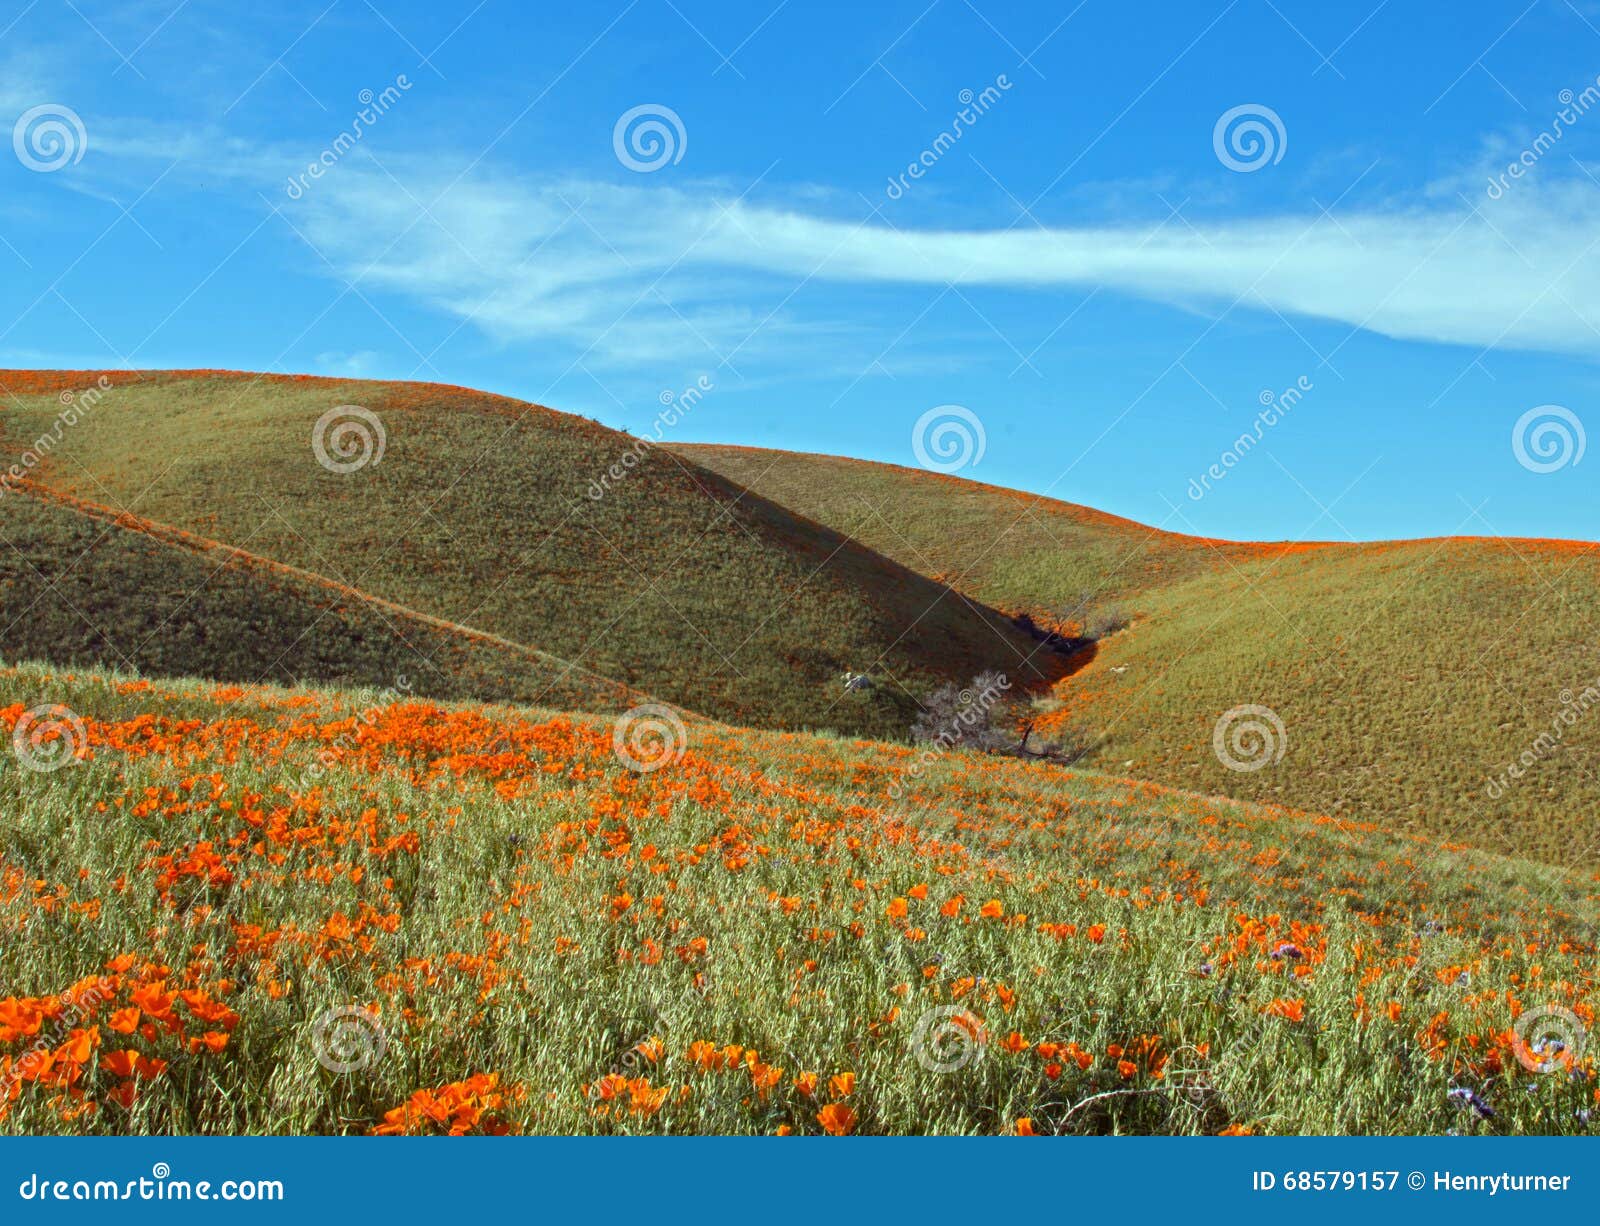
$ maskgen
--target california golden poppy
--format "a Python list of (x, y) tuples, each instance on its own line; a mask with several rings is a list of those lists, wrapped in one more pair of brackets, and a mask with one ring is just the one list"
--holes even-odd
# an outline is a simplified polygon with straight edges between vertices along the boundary
[(826, 1134), (834, 1136), (843, 1136), (849, 1134), (854, 1128), (857, 1122), (857, 1116), (854, 1110), (845, 1103), (829, 1103), (819, 1111), (816, 1117)]

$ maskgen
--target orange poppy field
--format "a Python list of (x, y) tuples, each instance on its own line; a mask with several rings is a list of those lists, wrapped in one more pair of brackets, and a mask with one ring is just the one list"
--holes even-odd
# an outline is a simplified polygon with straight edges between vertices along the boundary
[(826, 734), (748, 730), (658, 708), (644, 770), (627, 719), (419, 701), (373, 691), (247, 687), (21, 664), (0, 670), (0, 729), (44, 760), (0, 772), (0, 1132), (24, 1134), (1005, 1134), (1585, 1133), (1600, 1096), (1583, 1036), (1594, 1023), (1597, 878), (1363, 824), (1196, 795), (1094, 772)]

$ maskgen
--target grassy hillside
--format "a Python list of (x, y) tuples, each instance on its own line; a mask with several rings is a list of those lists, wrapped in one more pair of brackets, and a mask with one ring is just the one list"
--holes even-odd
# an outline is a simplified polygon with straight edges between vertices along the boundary
[(473, 697), (620, 712), (646, 699), (637, 692), (527, 648), (450, 626), (235, 550), (90, 505), (68, 502), (21, 483), (0, 498), (0, 655), (10, 659), (41, 659), (61, 665), (101, 665), (167, 675), (204, 675), (218, 680), (368, 686), (442, 699)]
[(850, 1133), (1586, 1133), (1596, 1064), (1575, 1042), (1594, 1021), (1596, 880), (1480, 853), (1451, 852), (1380, 829), (990, 758), (925, 758), (904, 747), (694, 724), (681, 754), (647, 774), (626, 769), (607, 722), (411, 702), (369, 710), (373, 695), (170, 684), (0, 668), (0, 734), (52, 725), (65, 740), (48, 775), (0, 754), (0, 1132), (161, 1133), (299, 1132)]
[[(1595, 546), (1460, 540), (1332, 549), (1239, 565), (1150, 595), (1134, 628), (1105, 640), (1093, 662), (1056, 690), (1060, 706), (1040, 727), (1086, 722), (1108, 739), (1098, 760), (1179, 786), (1386, 820), (1399, 828), (1580, 865), (1600, 861), (1600, 559)], [(1248, 703), (1269, 707), (1283, 722), (1282, 759), (1245, 773), (1225, 768), (1213, 746), (1214, 731), (1223, 714)]]
[[(3, 446), (25, 460), (26, 480), (0, 497), (8, 602), (21, 610), (0, 640), (11, 656), (194, 672), (237, 681), (315, 679), (380, 685), (404, 673), (422, 694), (615, 710), (644, 691), (730, 721), (899, 737), (928, 689), (996, 667), (1035, 691), (1040, 734), (1083, 726), (1098, 742), (1089, 764), (1190, 789), (1387, 822), (1394, 828), (1567, 863), (1593, 863), (1600, 838), (1600, 586), (1596, 545), (1462, 540), (1366, 545), (1230, 544), (1165, 533), (1083, 508), (896, 466), (733, 448), (652, 449), (583, 419), (463, 389), (202, 372), (122, 375), (1, 373)], [(1085, 592), (1093, 610), (1119, 604), (1133, 623), (1069, 661), (1010, 623), (1003, 610), (1076, 634)], [(339, 435), (323, 436), (320, 463), (312, 436), (329, 410), (354, 404), (373, 415), (382, 455), (340, 471)], [(1248, 740), (1229, 748), (1227, 719), (1241, 708), (1265, 708), (1271, 741), (1259, 763)], [(846, 669), (872, 674), (876, 688), (846, 693), (839, 678)], [(28, 492), (53, 492), (53, 508), (28, 503)]]
[(1006, 611), (1024, 612), (1049, 623), (1062, 623), (1085, 591), (1102, 601), (1136, 600), (1152, 590), (1222, 566), (1276, 552), (1280, 547), (1212, 541), (1163, 531), (1087, 508), (954, 476), (853, 459), (742, 447), (688, 444), (677, 452), (817, 521), (848, 530), (864, 544)]
[[(1002, 608), (1048, 615), (1086, 588), (1135, 615), (1132, 627), (1107, 638), (1057, 690), (1041, 732), (1080, 723), (1103, 739), (1094, 763), (1184, 787), (1387, 821), (1403, 829), (1571, 862), (1593, 863), (1600, 855), (1600, 592), (1600, 545), (1463, 539), (1384, 544), (1298, 546), (1224, 544), (1168, 534), (1070, 505), (914, 470), (830, 458), (743, 449), (693, 447), (686, 454), (807, 514), (855, 532), (864, 543)], [(1213, 736), (1225, 713), (1249, 704), (1269, 707), (1283, 721), (1282, 758), (1250, 771), (1229, 770), (1215, 752)]]
[[(916, 694), (992, 665), (1019, 679), (1049, 676), (1048, 653), (1000, 616), (833, 530), (811, 522), (698, 466), (582, 419), (499, 397), (439, 386), (190, 372), (122, 377), (74, 425), (59, 430), (34, 476), (43, 485), (198, 533), (455, 623), (478, 627), (707, 713), (753, 722), (899, 734), (909, 725)], [(4, 445), (15, 455), (52, 431), (65, 392), (94, 386), (96, 374), (2, 372)], [(354, 434), (324, 435), (325, 466), (314, 453), (313, 432), (325, 413), (352, 404), (376, 416), (364, 454)], [(847, 668), (873, 675), (877, 689), (846, 695), (838, 679)]]

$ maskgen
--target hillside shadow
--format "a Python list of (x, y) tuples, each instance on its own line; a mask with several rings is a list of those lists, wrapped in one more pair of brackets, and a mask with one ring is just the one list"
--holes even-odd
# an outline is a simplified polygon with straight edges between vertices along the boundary
[[(815, 573), (869, 596), (868, 604), (883, 634), (903, 647), (914, 644), (922, 668), (958, 682), (987, 669), (1002, 671), (1027, 693), (1044, 691), (1093, 659), (1093, 640), (1066, 637), (1038, 626), (1025, 616), (1014, 617), (871, 548), (853, 536), (808, 517), (694, 461), (681, 461), (705, 494), (737, 505), (742, 514), (813, 562)], [(843, 665), (870, 671), (870, 662)]]

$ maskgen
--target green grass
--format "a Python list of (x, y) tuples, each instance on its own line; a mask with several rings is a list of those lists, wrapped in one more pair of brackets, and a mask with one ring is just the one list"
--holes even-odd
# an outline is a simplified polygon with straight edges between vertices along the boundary
[(1053, 621), (1085, 591), (1106, 602), (1135, 599), (1155, 589), (1213, 570), (1220, 558), (1255, 557), (1258, 549), (1173, 534), (1083, 507), (953, 476), (845, 458), (744, 447), (692, 445), (677, 448), (679, 453), (802, 514), (850, 533), (866, 546), (940, 579), (989, 604)]
[[(1061, 710), (1042, 723), (1088, 723), (1108, 739), (1098, 760), (1174, 785), (1388, 822), (1395, 828), (1580, 865), (1593, 865), (1600, 848), (1600, 567), (1589, 551), (1514, 542), (1417, 542), (1313, 552), (1242, 564), (1152, 595), (1133, 629), (1106, 641), (1092, 665), (1058, 688)], [(1226, 769), (1213, 749), (1213, 730), (1222, 714), (1245, 703), (1268, 706), (1283, 720), (1287, 748), (1280, 762), (1246, 774)], [(1535, 756), (1520, 778), (1493, 785), (1526, 751)], [(1545, 752), (1534, 743), (1559, 726), (1561, 740)]]
[[(184, 1004), (146, 1036), (109, 1030), (128, 983), (91, 1019), (99, 1046), (73, 1090), (23, 1083), (0, 1132), (366, 1132), (417, 1092), (485, 1074), (499, 1078), (489, 1113), (515, 1129), (556, 1133), (820, 1131), (820, 1107), (843, 1102), (857, 1133), (1005, 1133), (1026, 1117), (1041, 1132), (1582, 1133), (1594, 1101), (1593, 1058), (1540, 1075), (1515, 1062), (1508, 1031), (1520, 1013), (1550, 1005), (1593, 1025), (1596, 882), (1491, 854), (1452, 852), (1372, 826), (1308, 818), (1089, 774), (956, 754), (925, 762), (902, 746), (693, 724), (682, 757), (645, 775), (618, 762), (609, 723), (542, 712), (404, 705), (372, 710), (373, 694), (222, 689), (30, 668), (0, 670), (0, 732), (26, 709), (62, 703), (84, 720), (86, 759), (46, 776), (0, 755), (0, 978), (9, 994), (49, 998), (127, 954), (124, 979), (191, 987), (224, 1018), (201, 1023)], [(339, 1075), (318, 1064), (317, 1018), (352, 1005), (372, 1010), (388, 1041), (382, 1058)], [(126, 1047), (168, 1063), (125, 1110), (100, 1056)], [(987, 1041), (941, 1049), (918, 1045), (917, 1022), (931, 1010), (954, 1007)], [(711, 1072), (690, 1059), (697, 1041), (755, 1050), (757, 1071), (781, 1070), (763, 1094), (747, 1065)], [(186, 1040), (206, 1029), (228, 1036), (222, 1051), (191, 1051)], [(1468, 1087), (1495, 1112), (1482, 1120), (1449, 1097)], [(608, 1073), (645, 1080), (616, 1097)], [(16, 1056), (34, 1040), (17, 1034), (0, 1051)], [(812, 1097), (794, 1082), (804, 1072), (820, 1076)], [(828, 1079), (855, 1073), (848, 1095)], [(941, 1072), (918, 1055), (953, 1059)]]
[(380, 688), (441, 699), (472, 697), (621, 711), (645, 700), (641, 694), (532, 650), (471, 634), (250, 557), (152, 530), (129, 517), (99, 516), (19, 487), (0, 497), (0, 651), (6, 658), (48, 658), (59, 665), (125, 667), (153, 675), (201, 675), (224, 681), (331, 684)]
[[(1162, 532), (1073, 505), (894, 466), (738, 448), (651, 449), (597, 500), (587, 491), (634, 443), (587, 420), (459, 388), (197, 373), (118, 376), (111, 391), (52, 447), (34, 477), (45, 486), (155, 520), (135, 543), (118, 534), (73, 565), (86, 526), (8, 525), (12, 599), (27, 608), (42, 593), (24, 565), (54, 576), (43, 616), (14, 618), (0, 650), (70, 662), (132, 663), (150, 672), (197, 671), (236, 681), (312, 679), (386, 685), (416, 646), (437, 668), (419, 694), (593, 706), (642, 691), (731, 722), (900, 737), (920, 695), (993, 666), (1040, 691), (1062, 664), (995, 610), (1058, 624), (1085, 591), (1134, 615), (1036, 705), (1039, 733), (1081, 724), (1099, 741), (1091, 765), (1188, 788), (1389, 823), (1395, 828), (1566, 863), (1591, 863), (1600, 840), (1600, 724), (1585, 712), (1552, 744), (1547, 735), (1600, 678), (1600, 573), (1594, 545), (1471, 540), (1299, 547), (1214, 542)], [(385, 425), (383, 461), (342, 475), (315, 462), (312, 425), (337, 403), (365, 404)], [(1212, 747), (1223, 714), (1245, 705), (1271, 708), (1286, 729), (1282, 759), (1250, 773), (1228, 770)], [(55, 388), (88, 388), (92, 374), (0, 377), (12, 390), (0, 422), (13, 454), (47, 431), (62, 407)], [(271, 563), (231, 562), (189, 603), (183, 598), (214, 562), (163, 524), (241, 547)], [(846, 668), (874, 675), (877, 689), (845, 694), (838, 680)], [(174, 541), (190, 554), (164, 576)], [(385, 599), (424, 617), (398, 618)], [(552, 667), (564, 688), (545, 694)]]
[[(1102, 739), (1094, 765), (1187, 788), (1388, 822), (1392, 827), (1568, 863), (1594, 864), (1600, 843), (1600, 693), (1591, 691), (1586, 712), (1505, 789), (1490, 786), (1600, 680), (1600, 545), (1469, 539), (1291, 548), (1211, 542), (1156, 531), (1079, 507), (911, 469), (752, 449), (692, 447), (684, 453), (810, 516), (853, 532), (864, 543), (993, 605), (1046, 617), (1087, 589), (1135, 614), (1133, 626), (1100, 642), (1091, 663), (1056, 686), (1056, 701), (1042, 705), (1039, 731), (1080, 723)], [(1250, 773), (1227, 770), (1213, 750), (1213, 732), (1224, 713), (1251, 704), (1269, 707), (1284, 721), (1287, 749), (1280, 762)]]
[[(663, 450), (652, 450), (597, 500), (588, 491), (635, 441), (588, 421), (507, 399), (443, 386), (202, 374), (145, 374), (119, 384), (53, 447), (37, 477), (50, 487), (222, 541), (432, 615), (501, 635), (642, 690), (723, 718), (789, 727), (816, 726), (884, 735), (904, 733), (921, 693), (993, 665), (1018, 675), (1036, 645), (1003, 618), (914, 571)], [(346, 474), (326, 470), (312, 454), (312, 428), (325, 411), (342, 404), (358, 404), (379, 415), (387, 438), (382, 461)], [(48, 429), (62, 406), (37, 374), (5, 400), (5, 443), (15, 454)], [(877, 690), (845, 696), (837, 680), (847, 668), (875, 676)], [(94, 376), (67, 374), (62, 386), (88, 387)]]

